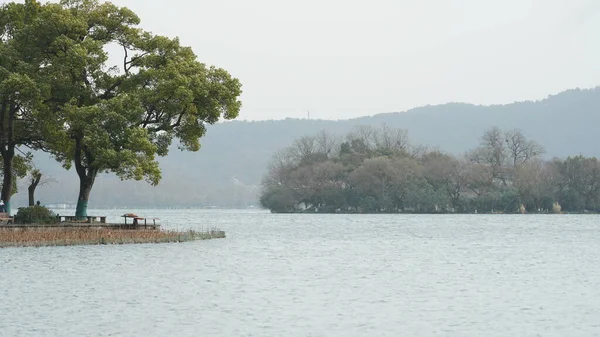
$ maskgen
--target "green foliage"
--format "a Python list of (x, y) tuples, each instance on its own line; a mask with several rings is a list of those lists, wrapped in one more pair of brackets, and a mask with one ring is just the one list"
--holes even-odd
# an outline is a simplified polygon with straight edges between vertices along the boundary
[[(64, 78), (63, 106), (54, 125), (52, 150), (68, 168), (73, 161), (81, 161), (84, 168), (104, 172), (113, 172), (123, 179), (145, 179), (155, 185), (160, 179), (160, 172), (154, 155), (165, 156), (168, 152), (168, 147), (174, 138), (178, 139), (182, 149), (196, 151), (200, 148), (199, 138), (205, 134), (205, 123), (212, 124), (221, 118), (229, 119), (236, 118), (241, 104), (237, 99), (241, 92), (239, 81), (231, 77), (226, 71), (199, 63), (191, 49), (180, 45), (179, 40), (154, 35), (137, 28), (139, 20), (132, 11), (106, 3), (73, 0), (61, 2), (72, 20), (64, 22), (76, 31), (79, 23), (92, 28), (65, 43), (66, 53), (70, 56), (60, 60), (61, 64), (80, 76), (73, 78)], [(112, 68), (107, 64), (108, 56), (105, 47), (111, 43), (119, 45), (125, 52), (122, 68)]]
[(49, 224), (57, 222), (57, 217), (55, 213), (48, 209), (42, 206), (33, 206), (27, 207), (20, 208), (14, 218), (16, 223), (23, 224)]
[(292, 212), (296, 210), (297, 200), (290, 189), (283, 187), (281, 188), (276, 188), (270, 189), (266, 191), (261, 195), (260, 200), (261, 205), (266, 208), (270, 209), (274, 212), (281, 213)]
[(53, 32), (34, 29), (39, 23), (40, 5), (34, 1), (26, 1), (22, 4), (8, 3), (0, 6), (0, 155), (2, 159), (2, 178), (3, 182), (1, 196), (9, 208), (11, 196), (16, 192), (16, 179), (25, 176), (30, 164), (31, 157), (26, 154), (22, 156), (17, 155), (17, 147), (22, 146), (36, 148), (38, 143), (41, 139), (40, 124), (37, 118), (37, 110), (41, 101), (46, 98), (47, 89), (50, 85), (41, 68), (48, 62), (47, 56), (40, 51), (40, 47), (49, 45), (45, 38)]
[[(1, 120), (12, 119), (16, 123), (0, 123), (0, 155), (13, 157), (14, 146), (4, 153), (5, 143), (29, 146), (51, 152), (67, 169), (74, 165), (81, 182), (79, 200), (87, 201), (97, 173), (113, 172), (122, 179), (145, 180), (154, 186), (161, 180), (161, 173), (156, 157), (167, 155), (170, 144), (176, 139), (182, 150), (196, 151), (200, 150), (200, 138), (206, 133), (206, 124), (214, 124), (220, 119), (236, 119), (240, 109), (241, 83), (223, 69), (208, 66), (199, 62), (191, 49), (180, 44), (179, 40), (153, 34), (138, 27), (140, 19), (129, 9), (94, 0), (63, 0), (58, 3), (39, 4), (35, 1), (27, 1), (23, 4), (10, 4), (0, 7), (0, 34), (3, 38), (0, 51), (0, 101), (3, 105), (0, 112), (11, 111), (10, 116), (1, 116)], [(118, 65), (110, 64), (107, 48), (113, 44), (123, 49), (123, 62)], [(16, 135), (14, 140), (2, 135)]]
[[(12, 182), (12, 190), (11, 188), (12, 195), (18, 193), (18, 179), (21, 179), (27, 176), (28, 172), (33, 169), (32, 161), (33, 157), (31, 153), (27, 153), (23, 155), (17, 155), (13, 158), (12, 169), (12, 173), (13, 177)], [(0, 167), (0, 177), (3, 178), (4, 172), (3, 167)]]

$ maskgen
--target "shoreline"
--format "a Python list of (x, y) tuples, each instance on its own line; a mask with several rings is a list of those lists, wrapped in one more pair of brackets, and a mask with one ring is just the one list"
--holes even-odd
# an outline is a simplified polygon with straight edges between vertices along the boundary
[(46, 247), (92, 245), (110, 245), (133, 244), (162, 243), (176, 243), (225, 238), (226, 236), (224, 231), (217, 229), (203, 230), (199, 231), (193, 230), (182, 231), (166, 230), (143, 230), (119, 229), (69, 228), (65, 227), (59, 228), (48, 228), (31, 226), (26, 228), (6, 228), (0, 229), (0, 249), (5, 248), (34, 247)]
[(558, 213), (548, 212), (528, 212), (524, 213), (514, 212), (481, 212), (477, 213), (467, 212), (399, 212), (325, 212), (303, 211), (280, 212), (270, 211), (271, 214), (296, 214), (319, 215), (600, 215), (600, 212), (570, 212), (566, 211)]

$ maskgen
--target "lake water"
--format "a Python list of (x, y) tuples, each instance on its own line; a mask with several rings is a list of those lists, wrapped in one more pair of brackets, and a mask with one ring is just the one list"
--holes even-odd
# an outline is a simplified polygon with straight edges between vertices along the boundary
[[(161, 244), (0, 249), (0, 336), (395, 336), (600, 336), (600, 216), (588, 215), (276, 215), (258, 211), (216, 211), (139, 210), (138, 215), (158, 216), (167, 228), (218, 227), (228, 232), (226, 239), (176, 244)], [(114, 220), (124, 211), (89, 211), (90, 214), (107, 214)]]

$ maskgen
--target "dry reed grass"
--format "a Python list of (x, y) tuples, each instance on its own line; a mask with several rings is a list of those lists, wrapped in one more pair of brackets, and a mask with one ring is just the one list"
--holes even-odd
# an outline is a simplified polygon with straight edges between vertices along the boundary
[(185, 231), (149, 230), (131, 230), (88, 228), (40, 228), (31, 227), (27, 228), (0, 228), (0, 248), (8, 247), (45, 246), (92, 245), (97, 244), (124, 244), (147, 243), (187, 242), (185, 241), (202, 240), (225, 237), (225, 232), (217, 229), (198, 231), (191, 230)]

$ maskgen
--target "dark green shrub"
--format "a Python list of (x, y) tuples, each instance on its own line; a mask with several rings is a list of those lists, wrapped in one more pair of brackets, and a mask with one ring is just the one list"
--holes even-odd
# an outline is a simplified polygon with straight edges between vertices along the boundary
[(264, 192), (263, 193), (260, 199), (260, 202), (263, 207), (269, 209), (273, 212), (278, 213), (292, 212), (296, 210), (296, 206), (297, 202), (296, 198), (292, 190), (288, 188), (284, 187), (277, 187), (279, 188), (270, 189)]
[(57, 217), (55, 213), (45, 207), (41, 206), (34, 206), (30, 207), (26, 207), (20, 208), (15, 216), (15, 223), (22, 224), (48, 224), (57, 222)]

